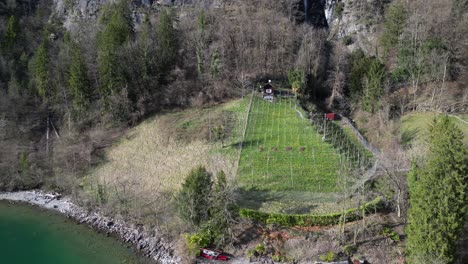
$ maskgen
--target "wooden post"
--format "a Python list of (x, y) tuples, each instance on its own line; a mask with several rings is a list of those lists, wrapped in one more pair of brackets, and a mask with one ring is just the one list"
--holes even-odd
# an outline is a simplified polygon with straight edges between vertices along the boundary
[(270, 154), (268, 153), (270, 153), (268, 150), (267, 155), (267, 173), (265, 178), (269, 178), (269, 168)]
[(48, 156), (49, 152), (49, 114), (47, 115), (46, 128), (46, 153)]

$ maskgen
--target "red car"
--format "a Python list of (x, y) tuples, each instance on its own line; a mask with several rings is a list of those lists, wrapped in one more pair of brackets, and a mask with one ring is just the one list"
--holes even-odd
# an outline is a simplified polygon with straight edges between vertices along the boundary
[(219, 251), (204, 248), (202, 249), (201, 250), (201, 256), (203, 256), (205, 258), (215, 260), (221, 260), (226, 261), (230, 258), (228, 256)]

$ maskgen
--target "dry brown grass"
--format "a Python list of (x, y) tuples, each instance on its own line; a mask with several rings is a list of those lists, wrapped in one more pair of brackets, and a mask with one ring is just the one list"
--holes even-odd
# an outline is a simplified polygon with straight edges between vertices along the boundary
[[(233, 108), (239, 107), (242, 101), (236, 101), (207, 109), (195, 109), (156, 116), (128, 131), (119, 142), (107, 150), (105, 154), (106, 161), (87, 175), (85, 182), (93, 196), (97, 197), (98, 185), (104, 186), (105, 200), (111, 209), (132, 217), (143, 218), (151, 216), (154, 223), (154, 215), (165, 213), (170, 219), (169, 212), (174, 211), (169, 208), (172, 195), (181, 185), (191, 169), (201, 164), (214, 173), (223, 169), (231, 180), (235, 173), (236, 156), (233, 147), (222, 148), (221, 143), (207, 137), (208, 126), (227, 120), (234, 127), (237, 123), (235, 119), (239, 115)], [(235, 128), (226, 141), (227, 145), (237, 140)], [(166, 217), (156, 222), (167, 221)], [(155, 218), (161, 218), (160, 214)]]

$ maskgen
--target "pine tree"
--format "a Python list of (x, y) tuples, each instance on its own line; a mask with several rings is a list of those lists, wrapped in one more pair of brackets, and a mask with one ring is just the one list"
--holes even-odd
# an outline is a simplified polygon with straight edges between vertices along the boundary
[(212, 238), (212, 242), (218, 246), (224, 244), (228, 238), (230, 234), (230, 226), (232, 215), (231, 209), (232, 205), (232, 197), (228, 197), (231, 195), (228, 189), (227, 180), (225, 172), (221, 170), (217, 174), (216, 178), (216, 182), (213, 189), (212, 195), (212, 199), (210, 211), (210, 220), (206, 227), (211, 230)]
[(366, 56), (363, 51), (360, 49), (352, 53), (351, 58), (352, 63), (351, 70), (349, 88), (349, 94), (353, 100), (361, 99), (360, 98), (363, 92), (363, 78), (368, 74), (369, 68), (372, 63), (372, 59)]
[(172, 17), (171, 18), (172, 14), (166, 10), (162, 10), (159, 23), (157, 30), (158, 37), (159, 41), (159, 50), (158, 55), (160, 62), (160, 68), (161, 80), (165, 80), (166, 76), (174, 66), (177, 53), (177, 36)]
[(227, 184), (227, 180), (225, 172), (222, 170), (218, 172), (216, 179), (216, 183), (214, 188), (214, 192), (217, 194), (221, 194), (222, 193), (226, 190)]
[(89, 80), (87, 74), (87, 67), (84, 58), (80, 49), (76, 46), (72, 48), (72, 59), (70, 67), (69, 86), (73, 95), (73, 106), (75, 110), (79, 113), (86, 109), (89, 103), (90, 91), (90, 87)]
[(151, 33), (153, 29), (150, 21), (147, 15), (142, 24), (141, 29), (141, 33), (139, 37), (141, 47), (142, 57), (141, 63), (142, 73), (142, 79), (145, 81), (149, 80), (153, 70), (152, 68), (153, 62), (152, 57), (153, 59), (152, 48), (152, 35)]
[(390, 6), (386, 15), (385, 20), (383, 24), (384, 28), (384, 33), (381, 39), (381, 43), (385, 50), (386, 51), (393, 47), (397, 46), (399, 42), (399, 39), (406, 25), (406, 20), (408, 15), (404, 5), (402, 1), (398, 1), (393, 5)]
[(439, 263), (455, 263), (457, 246), (464, 223), (468, 201), (467, 197), (468, 185), (468, 169), (467, 148), (463, 144), (463, 132), (445, 116), (434, 121), (430, 128), (429, 147), (429, 153), (424, 166), (416, 167), (414, 165), (409, 177), (409, 182), (411, 201), (411, 207), (409, 211), (409, 224), (407, 230), (408, 240), (407, 247), (410, 263), (426, 263), (430, 260)]
[(17, 19), (13, 14), (9, 19), (2, 47), (3, 48), (5, 52), (10, 52), (11, 50), (14, 46), (18, 38), (19, 32), (19, 27)]
[(383, 64), (376, 58), (371, 64), (369, 70), (367, 74), (367, 84), (364, 90), (364, 96), (362, 100), (363, 109), (368, 112), (374, 113), (379, 107), (379, 98), (383, 95), (384, 91), (383, 87), (385, 78), (385, 68)]
[(220, 71), (221, 65), (220, 57), (218, 51), (216, 50), (212, 53), (211, 58), (211, 63), (210, 67), (211, 71), (211, 78), (214, 79), (215, 79)]
[(176, 196), (176, 200), (179, 214), (182, 218), (196, 226), (200, 226), (204, 222), (209, 219), (210, 197), (212, 184), (211, 179), (211, 174), (207, 171), (205, 167), (200, 166), (192, 170), (183, 184), (181, 189)]
[(121, 3), (108, 6), (102, 17), (102, 22), (105, 26), (103, 31), (99, 37), (99, 48), (98, 59), (100, 79), (101, 93), (104, 98), (105, 98), (118, 90), (124, 81), (122, 75), (120, 72), (120, 64), (118, 56), (118, 50), (124, 43), (130, 39), (133, 29), (130, 13), (127, 3), (124, 1), (119, 2)]
[(292, 88), (292, 91), (297, 94), (303, 93), (305, 81), (305, 76), (303, 71), (301, 70), (290, 70), (292, 71), (288, 72), (288, 81)]
[[(207, 40), (208, 40), (207, 36), (206, 31), (208, 24), (208, 20), (204, 10), (201, 10), (201, 11), (198, 16), (198, 29), (196, 32), (194, 41), (195, 43), (195, 50), (197, 62), (197, 70), (199, 75), (201, 76), (204, 74), (205, 70), (205, 52), (207, 49)], [(211, 66), (212, 77), (212, 79), (214, 75), (213, 73), (213, 69)]]
[(47, 42), (44, 40), (36, 52), (33, 67), (33, 72), (36, 88), (38, 93), (43, 99), (47, 99), (50, 97), (49, 84), (49, 74), (48, 70), (49, 62), (48, 53)]
[(158, 58), (156, 41), (155, 32), (154, 28), (148, 16), (146, 16), (144, 21), (141, 27), (141, 32), (139, 36), (139, 42), (140, 46), (139, 51), (140, 56), (139, 66), (141, 69), (141, 80), (148, 92), (153, 95), (156, 95), (158, 91), (157, 81), (158, 63)]

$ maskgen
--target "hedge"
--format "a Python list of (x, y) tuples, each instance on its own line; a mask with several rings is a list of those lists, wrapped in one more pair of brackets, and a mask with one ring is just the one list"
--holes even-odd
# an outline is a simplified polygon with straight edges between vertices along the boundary
[[(241, 217), (249, 219), (268, 224), (277, 224), (288, 227), (295, 226), (326, 226), (339, 224), (342, 220), (343, 213), (336, 213), (320, 215), (300, 214), (289, 214), (269, 213), (261, 212), (256, 210), (241, 208), (239, 213)], [(347, 210), (344, 215), (346, 216), (346, 222), (354, 221), (361, 219), (363, 213), (368, 214), (377, 212), (385, 207), (385, 203), (382, 197), (378, 197), (372, 201), (358, 208), (352, 208)]]

